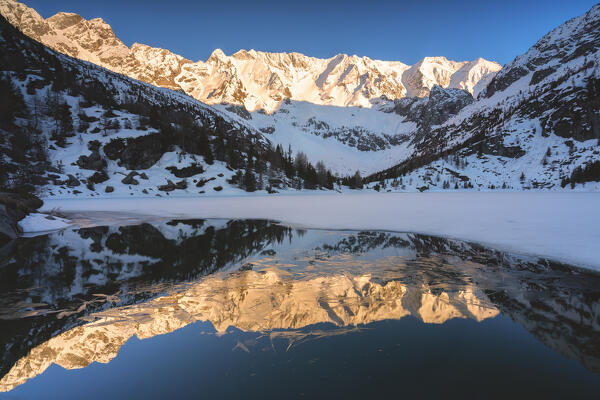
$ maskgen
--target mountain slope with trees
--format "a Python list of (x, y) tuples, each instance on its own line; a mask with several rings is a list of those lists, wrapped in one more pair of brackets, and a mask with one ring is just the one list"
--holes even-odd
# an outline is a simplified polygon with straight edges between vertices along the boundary
[(191, 194), (261, 190), (272, 191), (292, 187), (300, 189), (332, 188), (336, 179), (323, 163), (310, 164), (305, 156), (272, 144), (261, 132), (183, 94), (155, 87), (106, 70), (100, 67), (56, 53), (25, 36), (4, 19), (0, 17), (0, 57), (3, 68), (0, 81), (2, 99), (0, 156), (3, 166), (0, 172), (0, 187), (4, 189), (37, 190), (45, 196), (152, 195)]
[(528, 51), (507, 65), (495, 76), (479, 98), (442, 124), (421, 135), (413, 136), (412, 144), (415, 149), (395, 166), (367, 177), (373, 187), (389, 190), (436, 190), (465, 188), (522, 190), (527, 189), (544, 189), (557, 190), (575, 188), (581, 190), (600, 190), (600, 176), (596, 165), (600, 156), (600, 5), (596, 5), (585, 14), (568, 21), (546, 35)]

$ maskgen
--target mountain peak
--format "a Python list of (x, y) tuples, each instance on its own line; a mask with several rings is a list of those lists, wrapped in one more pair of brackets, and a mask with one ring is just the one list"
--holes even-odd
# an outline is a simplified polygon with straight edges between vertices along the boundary
[(477, 73), (464, 73), (459, 76), (453, 75), (468, 62), (454, 62), (442, 57), (427, 57), (410, 67), (398, 61), (383, 61), (341, 53), (327, 59), (314, 58), (298, 53), (276, 53), (240, 50), (229, 57), (220, 49), (215, 49), (207, 60), (194, 63), (167, 50), (134, 43), (129, 49), (116, 37), (109, 24), (99, 17), (88, 21), (75, 13), (61, 12), (45, 20), (32, 9), (14, 0), (0, 1), (0, 12), (11, 23), (27, 35), (55, 50), (152, 84), (176, 90), (181, 90), (201, 101), (211, 104), (227, 103), (242, 104), (250, 110), (261, 108), (268, 112), (278, 109), (283, 98), (327, 105), (372, 107), (371, 99), (383, 96), (392, 99), (407, 96), (427, 97), (433, 85), (464, 89), (472, 93), (479, 80), (500, 69), (496, 65), (483, 62), (478, 64)]
[(84, 18), (77, 14), (73, 13), (60, 12), (45, 20), (57, 29), (62, 30), (70, 27), (84, 21)]
[(416, 64), (418, 64), (437, 63), (446, 63), (450, 61), (445, 57), (443, 56), (426, 56), (421, 60)]
[[(242, 49), (232, 55), (233, 58), (242, 59), (254, 59), (257, 57), (257, 53), (253, 48), (249, 51), (244, 50), (246, 49)], [(217, 49), (211, 54), (211, 58), (215, 52), (216, 50), (220, 50), (221, 49)], [(224, 56), (224, 54), (221, 50), (222, 55)], [(218, 53), (217, 56), (221, 56)]]
[(213, 61), (217, 61), (217, 60), (221, 61), (226, 59), (227, 57), (225, 53), (219, 48), (216, 48), (211, 54), (207, 61), (208, 62)]

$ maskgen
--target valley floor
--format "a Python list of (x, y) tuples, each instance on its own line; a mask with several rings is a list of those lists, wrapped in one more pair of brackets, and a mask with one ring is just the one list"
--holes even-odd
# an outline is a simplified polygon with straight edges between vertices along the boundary
[[(446, 192), (442, 193), (380, 193), (334, 194), (330, 193), (264, 196), (229, 196), (205, 198), (192, 197), (162, 198), (56, 199), (46, 199), (41, 212), (57, 210), (83, 225), (95, 225), (138, 222), (163, 218), (175, 219), (196, 218), (270, 219), (297, 227), (358, 230), (382, 230), (421, 233), (472, 241), (503, 250), (535, 256), (542, 256), (555, 260), (600, 271), (600, 193), (504, 192)], [(29, 225), (27, 231), (36, 231), (35, 226)]]

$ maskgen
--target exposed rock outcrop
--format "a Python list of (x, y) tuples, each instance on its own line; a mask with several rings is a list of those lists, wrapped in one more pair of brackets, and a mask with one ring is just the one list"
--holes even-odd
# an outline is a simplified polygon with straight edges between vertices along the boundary
[(30, 194), (0, 193), (0, 247), (4, 246), (7, 242), (19, 236), (21, 232), (18, 222), (28, 214), (35, 211), (43, 205), (43, 202), (35, 196)]
[(387, 110), (392, 111), (402, 116), (405, 116), (408, 121), (416, 122), (419, 132), (423, 134), (430, 131), (433, 126), (440, 125), (456, 114), (465, 107), (473, 102), (474, 98), (469, 92), (459, 89), (445, 89), (438, 85), (434, 85), (431, 90), (428, 97), (422, 98), (415, 97), (399, 99), (395, 100), (393, 108)]
[(78, 166), (83, 169), (99, 171), (105, 168), (107, 164), (105, 160), (101, 157), (100, 153), (96, 150), (91, 152), (91, 154), (87, 156), (85, 155), (80, 156), (77, 162)]
[(121, 165), (130, 170), (145, 169), (149, 168), (157, 162), (168, 148), (168, 146), (163, 139), (162, 134), (155, 133), (135, 138), (121, 139), (114, 139), (104, 146), (104, 152), (109, 159), (114, 160), (118, 160)]

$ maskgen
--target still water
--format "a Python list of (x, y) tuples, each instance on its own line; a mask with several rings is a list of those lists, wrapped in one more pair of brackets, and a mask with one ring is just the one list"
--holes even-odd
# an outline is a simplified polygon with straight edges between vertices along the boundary
[(370, 398), (382, 396), (432, 398), (600, 398), (600, 275), (538, 258), (503, 253), (473, 244), (423, 235), (379, 232), (298, 230), (263, 220), (177, 220), (133, 225), (73, 229), (34, 238), (24, 238), (0, 250), (0, 399), (324, 398)]

